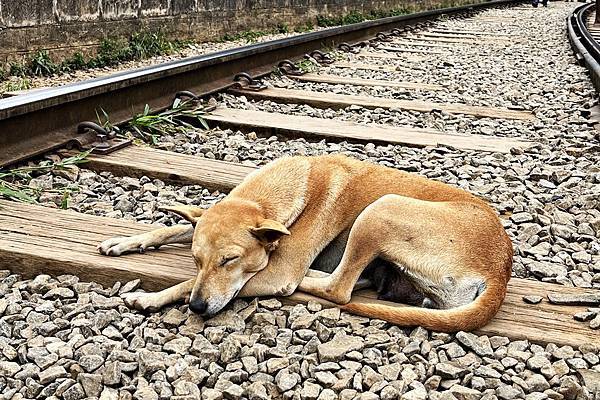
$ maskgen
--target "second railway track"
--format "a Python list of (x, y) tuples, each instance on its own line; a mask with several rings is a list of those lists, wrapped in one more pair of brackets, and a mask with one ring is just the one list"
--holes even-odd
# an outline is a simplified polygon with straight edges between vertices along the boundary
[[(109, 377), (97, 390), (87, 380), (109, 373), (107, 362), (85, 373), (69, 390), (80, 387), (86, 395), (152, 390), (155, 395), (234, 396), (236, 387), (249, 394), (249, 375), (275, 398), (316, 398), (321, 392), (332, 398), (369, 398), (366, 392), (382, 398), (424, 398), (444, 391), (458, 398), (478, 398), (485, 395), (506, 399), (541, 393), (551, 398), (569, 398), (575, 392), (590, 394), (598, 377), (600, 336), (589, 321), (574, 320), (574, 313), (586, 314), (587, 306), (551, 304), (545, 296), (597, 296), (600, 283), (600, 156), (593, 109), (596, 104), (593, 86), (569, 50), (563, 21), (572, 6), (568, 3), (552, 3), (548, 10), (519, 7), (493, 8), (470, 16), (432, 20), (422, 27), (383, 37), (371, 44), (331, 53), (333, 62), (313, 62), (302, 76), (262, 73), (258, 91), (247, 84), (213, 93), (205, 119), (212, 130), (188, 129), (158, 137), (153, 146), (131, 146), (106, 154), (89, 154), (88, 163), (13, 182), (41, 189), (40, 206), (0, 200), (0, 265), (29, 279), (41, 273), (53, 275), (74, 274), (79, 278), (63, 277), (57, 281), (44, 277), (21, 285), (37, 302), (36, 288), (45, 287), (43, 295), (68, 311), (83, 298), (76, 280), (92, 280), (113, 289), (96, 288), (86, 295), (91, 308), (76, 313), (76, 319), (89, 319), (93, 310), (116, 307), (115, 320), (97, 330), (82, 323), (77, 331), (93, 341), (120, 340), (114, 332), (104, 333), (104, 327), (125, 324), (116, 282), (141, 278), (144, 289), (158, 289), (183, 279), (194, 271), (187, 249), (177, 248), (116, 259), (99, 256), (93, 246), (106, 237), (151, 229), (149, 223), (175, 224), (178, 220), (157, 210), (158, 205), (180, 203), (211, 205), (257, 167), (284, 155), (341, 153), (421, 174), (461, 187), (483, 197), (497, 210), (515, 246), (515, 264), (508, 297), (496, 319), (477, 334), (493, 337), (444, 336), (417, 329), (408, 335), (375, 321), (330, 313), (311, 314), (321, 306), (282, 306), (276, 302), (247, 303), (240, 300), (213, 322), (207, 321), (203, 346), (195, 344), (203, 329), (177, 320), (178, 308), (141, 319), (126, 335), (128, 351), (141, 339), (149, 353), (186, 355), (203, 377), (200, 386), (188, 385), (184, 372), (171, 379), (153, 381), (143, 360), (118, 379), (137, 383), (129, 390), (117, 390)], [(358, 355), (328, 359), (322, 342), (344, 347), (343, 339), (332, 339), (350, 326), (357, 329)], [(19, 304), (18, 279), (5, 274), (6, 298)], [(449, 361), (465, 370), (454, 375), (434, 365)], [(164, 107), (169, 96), (189, 86), (172, 86), (156, 104)], [(27, 154), (26, 146), (3, 156), (6, 163)], [(248, 345), (257, 341), (265, 346), (268, 354), (255, 355)], [(319, 300), (298, 293), (287, 301), (305, 303)], [(375, 302), (371, 292), (359, 292), (353, 301)], [(140, 105), (151, 89), (145, 87), (130, 103)], [(34, 348), (23, 334), (10, 345)], [(540, 304), (525, 304), (523, 296), (544, 296)], [(237, 340), (240, 350), (229, 359), (228, 345)], [(173, 357), (165, 355), (164, 368), (177, 364)], [(79, 115), (94, 113), (98, 106), (86, 100), (89, 109)], [(215, 87), (229, 86), (224, 73)], [(121, 111), (108, 115), (118, 121), (125, 118)], [(285, 360), (277, 370), (268, 360)], [(212, 362), (211, 348), (223, 350)], [(73, 361), (64, 365), (81, 365), (81, 354)], [(163, 333), (148, 338), (145, 329)], [(61, 150), (63, 159), (78, 152)], [(4, 388), (23, 390), (10, 381)], [(221, 337), (214, 331), (225, 325)], [(276, 375), (271, 381), (260, 373)], [(70, 212), (56, 209), (66, 205)]]

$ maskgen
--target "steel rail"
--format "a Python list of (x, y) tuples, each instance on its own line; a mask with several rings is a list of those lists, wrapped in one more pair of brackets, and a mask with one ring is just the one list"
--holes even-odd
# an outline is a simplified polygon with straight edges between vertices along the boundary
[(110, 115), (113, 123), (119, 123), (129, 120), (135, 112), (140, 112), (147, 103), (154, 110), (162, 109), (172, 104), (174, 94), (185, 89), (203, 96), (226, 89), (232, 85), (234, 75), (244, 71), (255, 77), (267, 75), (280, 60), (300, 58), (308, 52), (337, 45), (344, 42), (353, 43), (375, 37), (377, 33), (420, 23), (442, 15), (452, 15), (482, 9), (518, 3), (522, 0), (495, 0), (466, 6), (441, 9), (368, 21), (324, 30), (189, 58), (122, 72), (103, 77), (21, 95), (0, 100), (0, 168), (64, 146), (80, 145), (82, 134), (77, 133), (77, 126), (83, 121), (97, 121), (97, 113), (104, 111)]
[(589, 72), (593, 84), (597, 91), (600, 92), (600, 44), (596, 41), (587, 28), (586, 19), (589, 12), (595, 7), (596, 3), (589, 3), (578, 6), (567, 19), (567, 27), (569, 39), (577, 58), (581, 64), (586, 66)]

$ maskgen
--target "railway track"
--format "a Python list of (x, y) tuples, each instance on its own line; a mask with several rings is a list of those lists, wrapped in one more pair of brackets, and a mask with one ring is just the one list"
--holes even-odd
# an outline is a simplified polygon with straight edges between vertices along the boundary
[[(40, 189), (39, 206), (0, 200), (0, 265), (34, 281), (23, 281), (6, 272), (3, 283), (6, 302), (0, 302), (0, 327), (5, 337), (8, 322), (16, 326), (0, 367), (9, 377), (0, 382), (5, 393), (53, 394), (63, 384), (62, 396), (148, 397), (259, 398), (354, 398), (438, 397), (452, 393), (455, 398), (478, 398), (485, 394), (503, 398), (592, 395), (597, 388), (600, 338), (589, 306), (560, 304), (598, 297), (600, 266), (599, 158), (592, 86), (553, 27), (549, 33), (527, 25), (523, 20), (541, 18), (536, 10), (520, 6), (434, 19), (437, 13), (366, 23), (356, 30), (349, 28), (300, 36), (289, 43), (276, 42), (122, 74), (113, 77), (0, 101), (1, 162), (6, 166), (77, 140), (84, 146), (112, 141), (76, 127), (83, 121), (94, 120), (99, 107), (124, 131), (133, 108), (148, 104), (158, 112), (171, 104), (176, 91), (192, 89), (210, 131), (203, 130), (195, 117), (184, 121), (197, 124), (157, 137), (152, 146), (131, 145), (88, 155), (86, 164), (64, 166), (54, 157), (59, 168), (30, 178), (11, 177), (13, 183)], [(301, 304), (294, 308), (272, 300), (246, 302), (241, 300), (210, 322), (185, 316), (186, 305), (145, 317), (126, 311), (117, 295), (138, 286), (155, 291), (194, 274), (187, 248), (173, 248), (150, 254), (111, 258), (98, 256), (94, 246), (105, 237), (149, 230), (149, 223), (176, 224), (176, 219), (157, 210), (158, 205), (176, 202), (212, 205), (257, 167), (283, 155), (341, 153), (407, 170), (463, 187), (486, 199), (495, 207), (515, 245), (515, 269), (507, 300), (495, 320), (475, 335), (439, 335), (419, 329), (405, 332), (376, 321), (320, 310), (320, 300), (299, 293), (281, 301)], [(274, 74), (275, 60), (293, 58), (331, 43), (361, 41), (361, 46), (342, 46), (325, 57), (313, 52), (308, 62), (288, 63)], [(549, 10), (553, 24), (562, 20), (569, 6), (554, 2)], [(26, 371), (15, 360), (28, 367), (38, 381), (19, 387), (17, 375)], [(356, 292), (353, 302), (375, 302), (372, 291)], [(561, 69), (530, 77), (531, 64)], [(535, 32), (549, 43), (537, 52), (530, 37)], [(64, 342), (62, 353), (36, 334)], [(93, 313), (104, 309), (118, 310), (104, 320)], [(58, 152), (63, 161), (78, 154), (72, 149)], [(49, 112), (60, 113), (64, 118), (43, 119)], [(166, 371), (166, 380), (152, 376), (155, 371)], [(56, 375), (48, 377), (41, 371), (51, 366)], [(249, 71), (250, 76), (231, 79), (240, 71)], [(86, 343), (98, 344), (102, 351), (91, 351)], [(509, 4), (495, 1), (480, 9)], [(115, 353), (113, 341), (126, 346)], [(382, 28), (389, 31), (369, 42)], [(544, 92), (552, 79), (563, 78)], [(100, 282), (105, 288), (77, 281)], [(183, 369), (198, 371), (188, 376)]]

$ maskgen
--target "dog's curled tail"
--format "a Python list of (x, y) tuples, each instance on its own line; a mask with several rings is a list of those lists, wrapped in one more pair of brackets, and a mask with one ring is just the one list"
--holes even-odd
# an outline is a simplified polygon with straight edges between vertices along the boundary
[(449, 309), (432, 309), (404, 306), (392, 306), (374, 303), (364, 303), (354, 302), (341, 306), (342, 310), (368, 317), (384, 320), (402, 326), (421, 326), (431, 330), (450, 333), (460, 331), (471, 331), (484, 326), (493, 318), (501, 306), (506, 294), (506, 283), (502, 278), (497, 281), (487, 282), (483, 292), (469, 304)]

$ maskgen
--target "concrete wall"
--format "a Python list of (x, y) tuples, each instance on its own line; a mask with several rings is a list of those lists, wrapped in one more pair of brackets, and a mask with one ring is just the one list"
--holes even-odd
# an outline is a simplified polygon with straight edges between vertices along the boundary
[[(352, 11), (367, 12), (374, 9), (389, 10), (401, 7), (413, 7), (420, 10), (438, 7), (446, 0), (232, 0), (0, 0), (0, 63), (24, 58), (28, 53), (41, 49), (48, 50), (53, 56), (68, 56), (79, 50), (89, 55), (103, 37), (128, 36), (136, 31), (160, 29), (171, 38), (213, 40), (221, 37), (226, 33), (271, 28), (284, 21), (291, 27), (314, 21), (317, 15), (338, 16)], [(456, 0), (465, 4), (474, 0)]]

